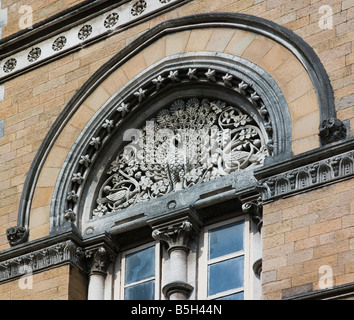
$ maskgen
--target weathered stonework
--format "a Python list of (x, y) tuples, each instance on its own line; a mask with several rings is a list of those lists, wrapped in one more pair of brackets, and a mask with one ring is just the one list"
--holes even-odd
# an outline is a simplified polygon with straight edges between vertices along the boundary
[[(161, 265), (176, 261), (181, 268), (176, 278), (163, 279), (160, 298), (194, 299), (199, 283), (192, 270), (197, 268), (199, 254), (197, 241), (203, 226), (233, 214), (249, 217), (255, 242), (249, 263), (253, 282), (262, 280), (262, 293), (256, 297), (267, 299), (353, 299), (353, 293), (353, 145), (353, 86), (351, 80), (353, 69), (352, 37), (353, 7), (349, 0), (341, 0), (328, 4), (333, 13), (331, 29), (320, 28), (322, 1), (211, 1), (207, 0), (179, 1), (146, 0), (142, 1), (32, 1), (34, 27), (20, 31), (21, 1), (2, 1), (1, 13), (6, 12), (6, 25), (1, 25), (0, 68), (0, 299), (92, 299), (93, 289), (99, 288), (97, 298), (113, 299), (119, 295), (111, 290), (103, 290), (108, 283), (112, 283), (119, 264), (119, 257), (112, 261), (109, 241), (123, 245), (122, 250), (154, 240), (180, 244), (186, 249), (167, 251), (168, 246), (161, 246), (165, 255)], [(121, 124), (142, 123), (170, 105), (162, 103), (154, 112), (150, 111), (156, 104), (154, 97), (168, 96), (174, 89), (189, 96), (174, 97), (170, 102), (189, 99), (209, 94), (221, 101), (230, 91), (247, 100), (238, 115), (256, 116), (260, 121), (252, 124), (259, 130), (265, 157), (260, 162), (241, 161), (230, 174), (179, 188), (186, 174), (176, 175), (173, 188), (158, 198), (132, 205), (133, 195), (116, 205), (120, 185), (112, 184), (114, 172), (104, 176), (124, 144), (112, 140)], [(323, 265), (331, 267), (333, 288), (322, 288)], [(33, 289), (21, 289), (19, 284), (28, 271), (27, 265), (33, 272)], [(156, 188), (146, 179), (140, 184), (144, 171), (133, 173), (140, 186), (152, 194)], [(97, 207), (96, 199), (112, 199), (111, 208), (101, 208), (94, 220), (92, 214)], [(187, 207), (192, 221), (172, 223)], [(193, 224), (195, 238), (186, 244), (189, 222)], [(257, 148), (258, 143), (251, 139), (250, 143)], [(167, 266), (162, 273), (170, 272)]]

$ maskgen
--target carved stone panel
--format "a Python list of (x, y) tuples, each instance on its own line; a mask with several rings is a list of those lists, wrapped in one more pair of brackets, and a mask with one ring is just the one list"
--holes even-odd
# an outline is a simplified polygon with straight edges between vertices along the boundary
[[(129, 207), (129, 206), (162, 196), (171, 192), (184, 189), (228, 174), (233, 172), (260, 165), (269, 154), (269, 148), (260, 128), (254, 119), (243, 110), (219, 100), (211, 100), (195, 97), (187, 100), (179, 99), (156, 114), (155, 118), (149, 120), (143, 128), (134, 130), (131, 136), (133, 141), (127, 145), (111, 164), (107, 172), (107, 178), (100, 188), (97, 200), (97, 205), (93, 212), (93, 217), (99, 217), (108, 213)], [(129, 112), (129, 106), (122, 104), (117, 110), (123, 113)], [(139, 99), (143, 99), (145, 94), (142, 90), (136, 92), (135, 96)], [(67, 201), (75, 201), (75, 194), (69, 193)], [(92, 145), (99, 147), (100, 140), (93, 138)], [(76, 175), (72, 178), (79, 182), (81, 177)], [(109, 126), (108, 122), (104, 124), (108, 130)]]

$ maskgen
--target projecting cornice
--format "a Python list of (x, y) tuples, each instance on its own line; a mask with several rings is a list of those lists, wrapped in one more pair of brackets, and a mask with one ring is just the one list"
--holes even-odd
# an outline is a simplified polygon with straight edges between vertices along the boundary
[(271, 201), (279, 198), (293, 195), (321, 187), (344, 180), (352, 178), (354, 174), (354, 162), (353, 139), (349, 139), (341, 143), (332, 144), (301, 155), (290, 160), (274, 164), (255, 171), (255, 177), (259, 180), (262, 187), (264, 201)]

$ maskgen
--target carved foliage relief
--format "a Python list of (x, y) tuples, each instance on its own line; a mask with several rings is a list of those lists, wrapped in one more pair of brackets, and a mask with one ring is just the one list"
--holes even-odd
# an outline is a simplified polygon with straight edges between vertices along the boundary
[(96, 207), (93, 212), (93, 217), (98, 217), (157, 197), (226, 175), (230, 173), (262, 164), (269, 151), (261, 131), (254, 119), (242, 110), (219, 100), (211, 100), (200, 98), (192, 98), (184, 100), (179, 99), (156, 114), (155, 118), (149, 120), (142, 129), (131, 131), (131, 141), (111, 164), (107, 174), (107, 178), (100, 188)]

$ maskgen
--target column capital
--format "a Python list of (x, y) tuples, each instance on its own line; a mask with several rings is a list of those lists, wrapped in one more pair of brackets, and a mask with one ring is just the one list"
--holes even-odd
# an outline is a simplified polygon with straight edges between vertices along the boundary
[(168, 253), (170, 254), (172, 250), (178, 249), (183, 250), (189, 253), (188, 243), (190, 238), (199, 233), (200, 227), (202, 224), (201, 220), (192, 207), (188, 206), (171, 212), (170, 211), (168, 215), (160, 216), (150, 220), (149, 223), (153, 230), (152, 235), (154, 239), (162, 241), (168, 245)]
[(164, 241), (168, 246), (168, 253), (176, 249), (180, 249), (189, 252), (188, 243), (191, 233), (193, 230), (193, 225), (189, 220), (184, 220), (169, 224), (170, 225), (160, 227), (153, 230), (152, 235), (153, 239)]
[(195, 236), (199, 232), (202, 225), (202, 221), (195, 211), (192, 206), (186, 206), (170, 211), (164, 215), (156, 216), (148, 221), (153, 230), (152, 237), (165, 243), (168, 247), (167, 251), (170, 259), (170, 267), (171, 277), (169, 282), (163, 288), (163, 292), (166, 297), (171, 300), (186, 300), (194, 288), (187, 282), (187, 257), (190, 251), (189, 244), (189, 240)]
[(100, 274), (105, 276), (107, 274), (107, 270), (109, 266), (114, 260), (114, 256), (113, 252), (112, 252), (103, 246), (99, 246), (97, 247), (89, 248), (84, 251), (84, 254), (87, 262), (88, 270), (90, 274)]

